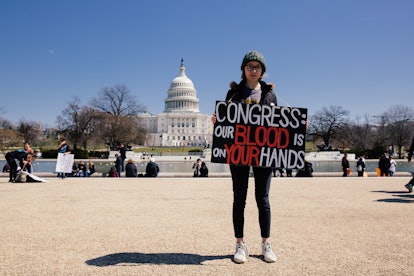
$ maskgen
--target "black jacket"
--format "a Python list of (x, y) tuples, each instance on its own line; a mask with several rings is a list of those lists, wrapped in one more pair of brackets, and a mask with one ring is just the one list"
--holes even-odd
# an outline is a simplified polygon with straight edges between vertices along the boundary
[[(261, 97), (260, 104), (266, 105), (270, 105), (272, 104), (276, 106), (277, 104), (276, 94), (273, 91), (274, 84), (268, 84), (263, 81), (260, 81), (261, 88), (262, 92)], [(246, 81), (242, 80), (239, 84), (232, 82), (230, 85), (230, 90), (227, 92), (226, 99), (227, 102), (243, 102), (242, 90), (245, 86)]]
[(127, 163), (125, 167), (125, 176), (128, 177), (137, 177), (137, 168), (135, 164), (133, 163)]
[(342, 158), (342, 165), (343, 169), (345, 169), (349, 168), (349, 162), (345, 156)]
[(157, 176), (159, 172), (159, 165), (154, 162), (151, 161), (147, 163), (146, 170), (146, 175), (144, 176), (151, 177), (157, 177)]
[(383, 156), (382, 155), (379, 161), (378, 166), (382, 171), (388, 171), (390, 166), (390, 161), (387, 157)]
[[(17, 151), (8, 152), (5, 156), (6, 160), (8, 160), (7, 162), (10, 164), (9, 161), (10, 160), (11, 161), (15, 159), (17, 159), (19, 162), (21, 167), (23, 167), (23, 161), (27, 159), (28, 153), (28, 152), (21, 150), (15, 150)], [(14, 160), (13, 162), (15, 162)]]

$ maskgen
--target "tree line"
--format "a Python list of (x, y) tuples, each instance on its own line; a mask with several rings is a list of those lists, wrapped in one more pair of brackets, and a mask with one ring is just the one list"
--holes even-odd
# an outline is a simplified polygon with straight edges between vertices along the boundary
[(138, 115), (146, 111), (146, 107), (140, 103), (125, 85), (116, 85), (112, 87), (104, 87), (98, 94), (98, 95), (90, 100), (89, 105), (81, 105), (79, 97), (75, 97), (70, 101), (65, 109), (56, 117), (56, 126), (51, 129), (45, 129), (40, 122), (20, 120), (15, 127), (12, 123), (4, 118), (0, 118), (0, 150), (4, 152), (13, 147), (17, 147), (21, 146), (22, 142), (29, 142), (35, 147), (57, 147), (55, 142), (58, 137), (64, 136), (71, 144), (75, 152), (79, 147), (85, 151), (92, 148), (109, 147), (114, 150), (120, 143), (129, 144), (144, 144), (147, 134), (147, 129), (139, 119)]
[[(20, 120), (16, 126), (0, 115), (0, 151), (5, 152), (11, 148), (21, 146), (22, 142), (30, 142), (34, 147), (45, 148), (55, 148), (58, 136), (65, 136), (75, 149), (79, 148), (85, 151), (102, 147), (116, 148), (119, 143), (134, 145), (145, 144), (148, 131), (137, 115), (146, 111), (146, 107), (142, 105), (125, 85), (120, 84), (112, 87), (104, 87), (95, 97), (90, 100), (88, 105), (81, 105), (79, 98), (75, 97), (69, 102), (67, 107), (56, 117), (56, 126), (51, 129), (45, 129), (40, 122)], [(403, 158), (403, 149), (409, 145), (414, 134), (414, 112), (411, 107), (400, 105), (392, 106), (386, 111), (374, 116), (367, 115), (350, 120), (350, 112), (341, 107), (332, 105), (317, 111), (308, 118), (307, 141), (312, 141), (318, 150), (339, 150), (345, 152), (352, 152), (358, 155), (364, 154), (367, 158), (378, 158), (382, 153), (394, 151), (399, 158)], [(0, 114), (4, 113), (4, 107), (0, 107)]]
[(319, 150), (327, 150), (338, 149), (344, 152), (348, 151), (355, 153), (359, 156), (364, 155), (368, 158), (378, 158), (384, 153), (393, 154), (397, 154), (398, 158), (404, 158), (403, 153), (403, 149), (409, 147), (414, 134), (414, 112), (412, 108), (404, 105), (396, 105), (390, 107), (388, 110), (374, 116), (365, 115), (364, 117), (358, 117), (354, 120), (350, 120), (348, 111), (339, 106), (324, 107), (323, 109), (316, 112), (309, 119), (308, 140), (313, 141)]

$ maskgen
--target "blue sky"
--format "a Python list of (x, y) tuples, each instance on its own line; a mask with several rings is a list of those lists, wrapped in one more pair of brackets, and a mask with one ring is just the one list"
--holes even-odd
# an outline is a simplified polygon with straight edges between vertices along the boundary
[(267, 65), (266, 81), (275, 83), (279, 104), (308, 108), (310, 114), (330, 105), (338, 105), (350, 111), (351, 117), (380, 114), (393, 105), (414, 106), (414, 90), (414, 0), (322, 0), (264, 1), (182, 0), (178, 1), (90, 0), (55, 1), (49, 0), (8, 0), (0, 2), (0, 104), (4, 112), (0, 116), (16, 123), (20, 120), (38, 121), (47, 126), (55, 126), (56, 118), (76, 95), (85, 105), (105, 87), (124, 83), (151, 114), (163, 113), (165, 99), (171, 82), (179, 73), (180, 58), (184, 59), (187, 75), (194, 83), (200, 103), (200, 112), (207, 114), (213, 113), (215, 101), (224, 99), (230, 81), (240, 81), (240, 64), (245, 53), (253, 49), (261, 51), (265, 57)]

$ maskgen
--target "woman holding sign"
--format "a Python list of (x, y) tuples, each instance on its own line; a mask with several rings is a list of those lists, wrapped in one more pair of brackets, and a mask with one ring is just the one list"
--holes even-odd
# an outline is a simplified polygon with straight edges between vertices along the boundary
[[(243, 59), (241, 66), (242, 74), (242, 79), (239, 84), (232, 82), (226, 97), (226, 102), (237, 102), (249, 104), (258, 104), (274, 106), (278, 104), (273, 89), (273, 85), (265, 83), (262, 78), (266, 70), (266, 65), (265, 60), (262, 54), (256, 51), (252, 51), (247, 53)], [(246, 263), (248, 256), (248, 251), (244, 239), (244, 212), (248, 187), (250, 170), (250, 166), (230, 165), (233, 185), (233, 223), (236, 240), (236, 251), (234, 255), (234, 261), (237, 263)], [(275, 262), (277, 258), (273, 252), (269, 241), (271, 221), (271, 213), (269, 201), (269, 193), (272, 176), (272, 167), (253, 167), (255, 186), (255, 196), (259, 214), (259, 221), (261, 232), (263, 257), (266, 262)], [(216, 124), (216, 118), (213, 114), (212, 122)]]
[[(59, 152), (57, 153), (70, 154), (70, 152), (71, 154), (69, 145), (67, 143), (66, 139), (64, 137), (60, 137), (59, 140), (59, 146), (57, 151)], [(58, 172), (57, 176), (60, 178), (64, 179), (66, 175), (62, 172)]]

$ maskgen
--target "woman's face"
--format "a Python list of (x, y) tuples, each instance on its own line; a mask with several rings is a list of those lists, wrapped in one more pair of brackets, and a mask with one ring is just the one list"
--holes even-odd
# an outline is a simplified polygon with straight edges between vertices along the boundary
[(31, 162), (33, 159), (33, 155), (32, 154), (28, 154), (26, 158), (26, 161)]
[(247, 80), (252, 81), (257, 81), (261, 78), (262, 74), (262, 67), (260, 63), (256, 61), (251, 61), (247, 63), (244, 69), (244, 72)]

